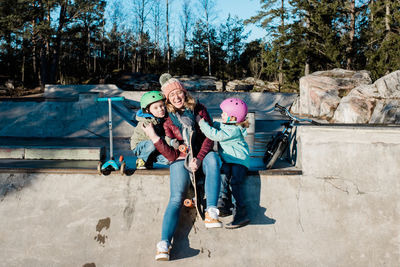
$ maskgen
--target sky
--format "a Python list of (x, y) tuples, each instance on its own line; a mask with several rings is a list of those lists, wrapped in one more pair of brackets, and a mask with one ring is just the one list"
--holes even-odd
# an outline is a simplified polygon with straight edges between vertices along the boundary
[[(216, 4), (217, 4), (216, 8), (220, 14), (221, 22), (223, 22), (227, 18), (230, 13), (232, 17), (236, 15), (240, 18), (244, 20), (256, 15), (261, 9), (260, 0), (215, 0)], [(257, 39), (262, 39), (266, 34), (265, 30), (253, 24), (245, 25), (246, 32), (252, 31), (251, 32), (247, 40), (247, 41), (251, 41)]]
[[(214, 0), (215, 6), (213, 10), (214, 15), (211, 22), (214, 26), (218, 26), (225, 22), (229, 15), (232, 17), (237, 16), (243, 20), (248, 19), (252, 16), (256, 15), (261, 9), (260, 0)], [(170, 30), (172, 43), (179, 44), (181, 39), (180, 34), (180, 19), (179, 17), (182, 12), (183, 0), (169, 0), (170, 8)], [(246, 41), (247, 42), (264, 38), (266, 34), (265, 30), (253, 24), (245, 25), (245, 34), (250, 33)], [(129, 24), (130, 19), (128, 18), (133, 15), (131, 10), (132, 6), (132, 0), (107, 0), (107, 4), (110, 13), (114, 1), (119, 1), (126, 17), (124, 17), (123, 22)], [(201, 14), (197, 14), (200, 10), (194, 6), (198, 6), (199, 0), (190, 0), (193, 10), (198, 17)], [(165, 3), (165, 0), (161, 0), (162, 3)]]

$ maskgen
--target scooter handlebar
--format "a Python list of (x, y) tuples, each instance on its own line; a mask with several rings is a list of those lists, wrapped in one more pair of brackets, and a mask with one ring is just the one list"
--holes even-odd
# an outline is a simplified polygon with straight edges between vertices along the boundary
[(108, 97), (110, 98), (105, 97), (103, 98), (97, 98), (96, 101), (99, 102), (107, 102), (109, 98), (112, 101), (123, 101), (126, 99), (123, 97)]

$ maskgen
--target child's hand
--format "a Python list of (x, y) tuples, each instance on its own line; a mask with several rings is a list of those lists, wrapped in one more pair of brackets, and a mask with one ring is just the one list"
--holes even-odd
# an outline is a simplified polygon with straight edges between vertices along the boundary
[(197, 115), (196, 118), (196, 122), (199, 123), (199, 121), (203, 119), (201, 116)]

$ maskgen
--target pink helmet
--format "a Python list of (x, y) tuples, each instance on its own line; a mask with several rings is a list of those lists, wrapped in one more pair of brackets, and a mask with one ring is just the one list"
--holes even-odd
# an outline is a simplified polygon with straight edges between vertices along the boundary
[(244, 121), (246, 117), (248, 110), (248, 108), (246, 104), (243, 100), (236, 98), (226, 98), (220, 105), (221, 110), (225, 112), (229, 117), (233, 116), (236, 117), (237, 121), (235, 122), (239, 123)]

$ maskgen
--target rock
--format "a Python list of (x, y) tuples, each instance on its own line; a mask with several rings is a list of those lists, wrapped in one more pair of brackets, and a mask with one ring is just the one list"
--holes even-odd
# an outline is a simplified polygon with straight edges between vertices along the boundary
[(372, 85), (361, 85), (353, 89), (347, 96), (342, 98), (333, 118), (333, 122), (338, 123), (399, 123), (400, 117), (400, 110), (399, 106), (400, 96), (400, 70), (389, 74), (379, 79)]
[(370, 120), (369, 123), (382, 124), (400, 124), (400, 100), (394, 100), (391, 99), (387, 100), (379, 100), (377, 104), (376, 105)]
[(362, 91), (354, 90), (349, 95), (342, 98), (339, 105), (334, 113), (333, 122), (340, 123), (368, 123), (370, 117), (371, 117), (373, 109), (375, 105), (375, 99), (362, 94)]
[(196, 76), (174, 76), (174, 78), (176, 78), (180, 80), (188, 91), (203, 91), (207, 90), (215, 91), (217, 88), (216, 84), (217, 80), (216, 77), (210, 76), (200, 76), (194, 75)]
[[(341, 102), (341, 98), (347, 95), (355, 88), (359, 86), (369, 85), (372, 81), (368, 71), (353, 71), (341, 69), (334, 69), (332, 70), (315, 72), (300, 79), (300, 94), (299, 99), (296, 104), (292, 109), (292, 111), (301, 114), (331, 120), (334, 116), (336, 110)], [(359, 99), (360, 97), (353, 102), (345, 99), (346, 104), (342, 108), (346, 106), (355, 104)], [(352, 117), (348, 114), (344, 114), (336, 117), (347, 118)]]
[(8, 88), (6, 89), (10, 91), (14, 90), (14, 84), (12, 80), (7, 80), (5, 84), (5, 87)]
[(398, 70), (383, 77), (375, 81), (374, 85), (375, 85), (380, 97), (385, 98), (400, 98), (400, 70)]
[(338, 84), (334, 78), (328, 77), (323, 77), (312, 75), (308, 75), (300, 78), (300, 94), (298, 104), (298, 113), (301, 114), (310, 115), (314, 117), (324, 117), (331, 118), (334, 112), (340, 101), (339, 92), (339, 88)]

